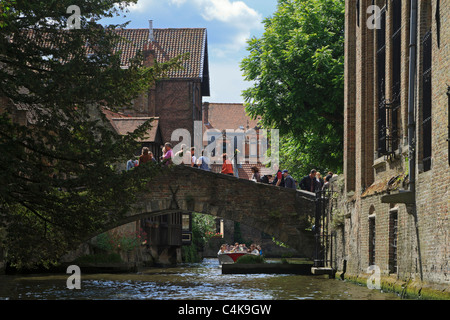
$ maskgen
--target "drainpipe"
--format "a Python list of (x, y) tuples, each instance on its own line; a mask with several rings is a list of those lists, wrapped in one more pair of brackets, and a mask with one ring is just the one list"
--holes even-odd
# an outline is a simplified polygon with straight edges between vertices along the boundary
[(415, 109), (415, 89), (416, 71), (417, 73), (416, 67), (417, 57), (416, 53), (417, 49), (417, 16), (418, 0), (411, 0), (410, 44), (409, 48), (410, 54), (409, 69), (408, 112), (408, 129), (409, 151), (409, 190), (412, 194), (414, 200), (407, 208), (408, 212), (413, 215), (415, 224), (419, 265), (420, 278), (423, 282), (423, 274), (420, 241), (418, 223), (418, 218), (416, 208), (416, 199), (415, 195), (416, 185), (416, 140), (415, 136), (416, 132)]
[(415, 135), (416, 131), (415, 114), (415, 90), (416, 68), (416, 62), (417, 58), (416, 54), (417, 48), (417, 8), (418, 4), (417, 0), (411, 0), (411, 14), (410, 27), (409, 66), (408, 113), (408, 132), (409, 154), (409, 189), (414, 195), (415, 191), (416, 151)]

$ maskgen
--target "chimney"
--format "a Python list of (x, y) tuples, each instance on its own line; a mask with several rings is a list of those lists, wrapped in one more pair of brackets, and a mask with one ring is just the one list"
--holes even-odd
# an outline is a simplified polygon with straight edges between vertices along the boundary
[(148, 42), (152, 43), (153, 42), (154, 42), (153, 21), (154, 20), (149, 20), (149, 35)]
[(148, 67), (152, 66), (154, 65), (155, 53), (153, 46), (154, 40), (153, 20), (149, 20), (149, 34), (147, 43), (144, 43), (143, 51), (144, 57), (144, 65)]
[(203, 124), (209, 124), (209, 118), (208, 120), (209, 114), (209, 102), (203, 102), (202, 111), (203, 115)]

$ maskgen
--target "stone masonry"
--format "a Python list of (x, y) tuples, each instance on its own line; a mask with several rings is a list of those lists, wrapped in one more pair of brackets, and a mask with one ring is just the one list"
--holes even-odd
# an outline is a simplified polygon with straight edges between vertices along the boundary
[(169, 168), (163, 167), (161, 173), (149, 180), (148, 189), (142, 193), (140, 202), (135, 204), (134, 209), (119, 221), (113, 221), (109, 224), (105, 224), (104, 231), (128, 223), (153, 216), (175, 212), (196, 212), (215, 216), (249, 225), (272, 236), (295, 249), (302, 255), (309, 258), (313, 258), (314, 238), (311, 230), (311, 225), (315, 210), (315, 195), (309, 192), (284, 188), (237, 178), (232, 176), (210, 172), (195, 168), (180, 165)]
[[(340, 196), (340, 207), (334, 212), (345, 216), (344, 221), (337, 231), (337, 267), (342, 272), (346, 261), (346, 274), (354, 276), (368, 275), (367, 268), (371, 265), (379, 266), (382, 277), (407, 281), (418, 281), (423, 284), (436, 284), (448, 287), (450, 283), (450, 234), (449, 211), (450, 200), (449, 189), (450, 170), (449, 163), (449, 119), (450, 52), (450, 1), (418, 0), (417, 53), (417, 69), (415, 81), (415, 149), (410, 148), (408, 141), (408, 112), (410, 19), (411, 0), (378, 0), (373, 3), (386, 12), (385, 38), (386, 42), (385, 79), (381, 84), (378, 77), (377, 52), (378, 30), (368, 28), (366, 23), (372, 14), (366, 11), (373, 4), (372, 0), (346, 0), (345, 85), (344, 179)], [(393, 83), (397, 66), (400, 73), (400, 94), (398, 98), (399, 108), (396, 126), (398, 130), (397, 148), (390, 153), (380, 155), (377, 151), (379, 140), (377, 122), (379, 118), (380, 86), (384, 86), (386, 101), (395, 101)], [(424, 161), (424, 151), (429, 145), (426, 139), (423, 115), (425, 106), (424, 71), (424, 37), (430, 30), (432, 39), (431, 81), (431, 165), (428, 169)], [(415, 156), (415, 197), (413, 203), (407, 205), (401, 200), (386, 196), (409, 190), (409, 152)], [(394, 62), (394, 8), (401, 8), (401, 43), (399, 60)], [(389, 119), (390, 111), (388, 107), (387, 126), (393, 126)]]

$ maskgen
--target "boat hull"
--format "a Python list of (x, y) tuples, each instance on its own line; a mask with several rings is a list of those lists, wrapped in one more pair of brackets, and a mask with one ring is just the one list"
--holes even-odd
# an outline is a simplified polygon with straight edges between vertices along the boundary
[(245, 255), (249, 254), (247, 253), (243, 252), (245, 253), (228, 253), (218, 254), (218, 257), (220, 264), (231, 264), (235, 263), (238, 258), (244, 255)]

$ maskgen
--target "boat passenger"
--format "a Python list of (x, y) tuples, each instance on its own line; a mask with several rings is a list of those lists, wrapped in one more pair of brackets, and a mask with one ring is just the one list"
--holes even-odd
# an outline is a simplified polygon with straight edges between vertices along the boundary
[(257, 245), (256, 248), (259, 252), (259, 255), (263, 255), (262, 249), (260, 245)]
[(250, 254), (259, 255), (259, 250), (257, 250), (255, 244), (251, 244), (249, 251)]
[(226, 252), (226, 246), (227, 246), (226, 244), (222, 244), (218, 253), (219, 254), (225, 254)]

